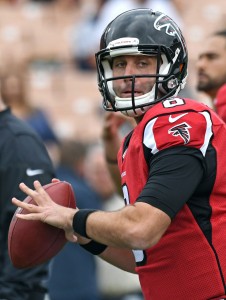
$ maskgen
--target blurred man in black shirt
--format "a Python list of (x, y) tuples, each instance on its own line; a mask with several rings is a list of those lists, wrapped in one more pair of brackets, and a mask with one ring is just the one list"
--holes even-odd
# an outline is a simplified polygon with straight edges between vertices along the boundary
[(0, 190), (0, 266), (0, 299), (9, 300), (43, 300), (47, 291), (45, 285), (48, 274), (48, 263), (31, 269), (18, 269), (14, 268), (8, 255), (7, 242), (9, 225), (15, 209), (11, 202), (11, 198), (15, 195), (23, 199), (26, 195), (22, 193), (18, 187), (19, 183), (22, 181), (32, 187), (35, 179), (39, 180), (44, 184), (50, 183), (54, 175), (54, 170), (49, 156), (43, 143), (37, 134), (24, 122), (16, 118), (0, 99)]

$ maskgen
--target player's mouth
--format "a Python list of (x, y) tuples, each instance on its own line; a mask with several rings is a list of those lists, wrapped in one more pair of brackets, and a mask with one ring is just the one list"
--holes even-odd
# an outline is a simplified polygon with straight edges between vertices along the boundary
[[(132, 93), (133, 93), (131, 90), (126, 90), (128, 91), (124, 91), (121, 93), (121, 97), (123, 98), (127, 98), (132, 97)], [(140, 91), (136, 90), (134, 91), (134, 96), (137, 97), (143, 95), (144, 93)]]

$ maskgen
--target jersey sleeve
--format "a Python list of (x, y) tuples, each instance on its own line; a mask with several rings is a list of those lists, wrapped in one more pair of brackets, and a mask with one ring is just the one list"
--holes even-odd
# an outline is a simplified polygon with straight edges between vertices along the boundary
[(155, 155), (150, 163), (150, 170), (147, 182), (139, 196), (136, 202), (145, 202), (165, 212), (169, 217), (173, 219), (186, 202), (189, 200), (200, 182), (205, 172), (206, 166), (204, 158), (199, 150), (182, 146), (180, 147), (170, 148), (162, 151)]
[(147, 122), (144, 129), (143, 140), (145, 154), (149, 153), (145, 161), (149, 164), (149, 174), (147, 182), (137, 200), (148, 203), (162, 210), (172, 218), (174, 218), (178, 212), (189, 199), (199, 183), (205, 171), (205, 158), (207, 149), (213, 134), (211, 117), (209, 111), (201, 111), (184, 110), (167, 113), (162, 113)]
[(150, 149), (152, 154), (155, 154), (160, 151), (171, 147), (184, 146), (195, 148), (200, 150), (204, 157), (210, 140), (212, 135), (212, 124), (210, 115), (208, 111), (198, 112), (193, 111), (183, 112), (184, 111), (170, 114), (161, 115), (156, 117), (148, 122), (145, 127), (144, 132), (143, 142), (146, 147)]

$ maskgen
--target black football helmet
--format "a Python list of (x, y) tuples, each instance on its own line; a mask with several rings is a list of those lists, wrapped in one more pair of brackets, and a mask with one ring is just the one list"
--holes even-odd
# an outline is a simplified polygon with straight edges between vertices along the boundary
[[(120, 111), (127, 115), (135, 117), (144, 114), (150, 106), (169, 97), (176, 96), (181, 89), (183, 89), (186, 83), (188, 55), (184, 38), (179, 28), (173, 20), (163, 13), (149, 9), (134, 9), (125, 12), (116, 17), (105, 29), (101, 38), (100, 47), (100, 51), (96, 53), (96, 59), (99, 89), (103, 97), (103, 106), (105, 110), (116, 111)], [(117, 77), (113, 77), (112, 72), (112, 61), (114, 57), (124, 55), (155, 55), (157, 58), (157, 68), (155, 74), (136, 75)], [(141, 96), (134, 97), (134, 92), (135, 82), (137, 77), (156, 77), (156, 82), (151, 91)], [(130, 78), (132, 83), (132, 90), (131, 97), (125, 98), (121, 98), (116, 95), (113, 89), (113, 81), (119, 79)]]

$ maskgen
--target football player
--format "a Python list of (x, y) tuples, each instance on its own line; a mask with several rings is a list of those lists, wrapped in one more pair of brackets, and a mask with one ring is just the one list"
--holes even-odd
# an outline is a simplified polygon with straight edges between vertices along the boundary
[(106, 111), (120, 112), (135, 119), (137, 125), (124, 139), (118, 153), (118, 164), (125, 203), (125, 207), (116, 211), (109, 212), (89, 210), (69, 209), (56, 205), (47, 195), (38, 181), (34, 182), (34, 191), (23, 184), (19, 184), (21, 189), (36, 200), (38, 206), (25, 204), (14, 197), (13, 203), (28, 210), (29, 214), (23, 215), (18, 214), (19, 218), (30, 220), (39, 220), (64, 229), (67, 237), (70, 241), (78, 241), (85, 249), (124, 270), (138, 273), (144, 298), (148, 300), (184, 299), (191, 300), (224, 299), (226, 295), (225, 287), (226, 269), (226, 200), (226, 158), (225, 154), (226, 144), (226, 126), (216, 114), (205, 105), (190, 99), (181, 98), (177, 95), (185, 85), (187, 76), (188, 53), (182, 33), (173, 20), (165, 14), (149, 9), (136, 9), (124, 13), (115, 18), (106, 28), (101, 39), (100, 50), (96, 55), (99, 88), (103, 98), (103, 105)]

